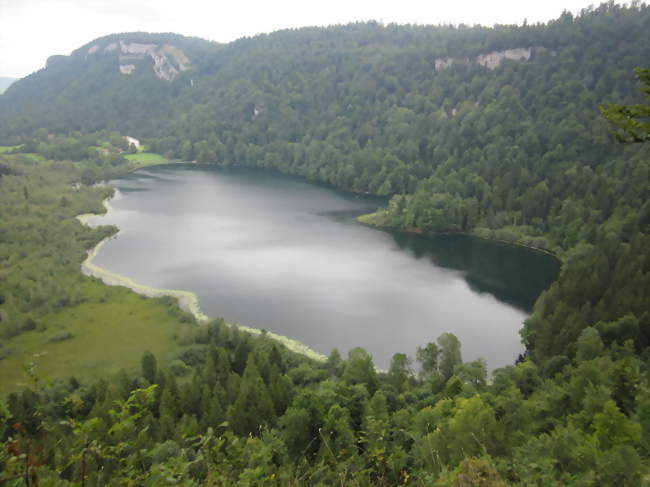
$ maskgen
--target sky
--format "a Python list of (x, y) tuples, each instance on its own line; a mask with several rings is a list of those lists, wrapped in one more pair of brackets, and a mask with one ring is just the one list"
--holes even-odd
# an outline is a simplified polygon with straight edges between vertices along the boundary
[(343, 24), (356, 21), (376, 20), (384, 23), (413, 24), (480, 24), (490, 26), (497, 24), (520, 24), (526, 19), (529, 23), (544, 22), (556, 18), (565, 10), (576, 13), (594, 3), (587, 0), (466, 0), (459, 1), (415, 0), (214, 0), (0, 0), (0, 76), (23, 77), (43, 67), (47, 58), (55, 54), (67, 54), (100, 36), (129, 31), (171, 32), (223, 42), (228, 42), (243, 37), (288, 28), (319, 25)]

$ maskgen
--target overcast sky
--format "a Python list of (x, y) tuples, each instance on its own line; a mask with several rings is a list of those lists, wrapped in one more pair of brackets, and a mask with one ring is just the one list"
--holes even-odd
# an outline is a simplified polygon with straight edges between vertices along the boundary
[(531, 23), (557, 18), (565, 9), (575, 13), (593, 3), (588, 0), (465, 0), (458, 1), (416, 0), (330, 0), (324, 1), (290, 0), (65, 0), (0, 0), (0, 76), (23, 77), (43, 67), (47, 58), (54, 54), (66, 54), (98, 37), (109, 34), (128, 31), (173, 32), (227, 43), (238, 38), (281, 29), (311, 25), (328, 25), (375, 19), (385, 23), (450, 24), (521, 24), (524, 19)]

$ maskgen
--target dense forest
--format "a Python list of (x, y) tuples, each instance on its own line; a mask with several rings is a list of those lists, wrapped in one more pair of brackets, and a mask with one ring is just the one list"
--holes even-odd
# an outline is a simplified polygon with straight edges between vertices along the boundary
[[(255, 338), (217, 319), (199, 326), (170, 302), (155, 303), (178, 323), (173, 354), (162, 355), (140, 350), (140, 368), (97, 380), (72, 378), (44, 382), (35, 368), (26, 369), (31, 383), (0, 402), (0, 466), (9, 485), (167, 485), (644, 485), (650, 482), (650, 187), (650, 75), (646, 68), (650, 57), (650, 9), (644, 5), (621, 6), (611, 3), (536, 25), (484, 27), (386, 26), (376, 23), (282, 31), (221, 45), (169, 34), (120, 34), (95, 40), (66, 57), (52, 59), (47, 68), (13, 84), (0, 99), (0, 141), (10, 146), (0, 161), (0, 204), (3, 210), (0, 236), (0, 331), (8, 342), (43, 331), (49, 314), (89, 305), (111, 305), (117, 298), (77, 272), (85, 250), (114, 230), (83, 228), (72, 218), (86, 208), (96, 209), (108, 190), (89, 186), (95, 181), (133, 167), (121, 153), (131, 150), (118, 133), (142, 138), (150, 150), (174, 159), (272, 168), (351, 191), (390, 197), (386, 210), (363, 218), (366, 223), (418, 232), (463, 232), (553, 251), (562, 261), (561, 277), (539, 297), (521, 332), (527, 353), (514, 364), (495, 371), (489, 379), (483, 361), (463, 362), (459, 340), (450, 332), (416, 350), (395, 354), (388, 372), (376, 372), (370, 354), (357, 347), (344, 359), (334, 350), (325, 364), (292, 353), (264, 335)], [(144, 45), (158, 56), (166, 52), (170, 60), (163, 79), (132, 46)], [(405, 353), (416, 356), (416, 368)]]

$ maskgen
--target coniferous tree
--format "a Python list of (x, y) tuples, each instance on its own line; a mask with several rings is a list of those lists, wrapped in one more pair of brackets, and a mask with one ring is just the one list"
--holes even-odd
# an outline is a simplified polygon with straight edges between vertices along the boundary
[(238, 434), (242, 435), (249, 434), (259, 434), (262, 428), (274, 424), (276, 420), (272, 400), (267, 388), (260, 374), (256, 364), (255, 355), (250, 354), (239, 388), (239, 392), (236, 400), (230, 409), (229, 415), (233, 430)]
[(451, 333), (443, 333), (437, 340), (438, 346), (440, 351), (438, 367), (441, 375), (445, 380), (449, 379), (454, 373), (454, 368), (462, 363), (461, 348), (460, 342), (456, 336)]
[(155, 356), (150, 352), (148, 351), (144, 353), (141, 362), (141, 366), (143, 377), (151, 384), (155, 383), (157, 374), (157, 362)]

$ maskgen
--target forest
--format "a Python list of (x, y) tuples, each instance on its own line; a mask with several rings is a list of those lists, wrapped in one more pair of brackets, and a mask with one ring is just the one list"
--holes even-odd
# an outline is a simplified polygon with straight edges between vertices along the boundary
[[(167, 334), (129, 351), (126, 370), (86, 375), (83, 368), (48, 381), (39, 362), (57, 360), (57, 355), (36, 356), (25, 367), (22, 387), (8, 387), (0, 405), (0, 481), (12, 485), (436, 485), (447, 486), (650, 485), (650, 115), (650, 9), (641, 3), (623, 7), (612, 2), (543, 24), (493, 27), (383, 25), (375, 22), (282, 31), (221, 45), (169, 34), (123, 34), (101, 38), (11, 86), (0, 98), (0, 142), (7, 145), (0, 157), (0, 369), (21, 353), (18, 346), (47, 335), (53, 347), (74, 345), (73, 323), (90, 310), (106, 322), (125, 299), (148, 331), (164, 321)], [(362, 344), (343, 357), (334, 349), (325, 363), (298, 356), (264, 335), (251, 336), (217, 318), (200, 325), (169, 300), (129, 299), (127, 290), (108, 288), (78, 272), (86, 250), (116, 229), (82, 227), (74, 216), (98, 211), (111, 189), (92, 184), (135, 168), (122, 135), (138, 136), (150, 151), (172, 159), (271, 168), (350, 191), (389, 197), (387, 209), (361, 218), (364, 223), (422, 233), (459, 232), (526, 245), (554, 253), (563, 262), (559, 278), (539, 298), (520, 332), (527, 353), (489, 376), (483, 361), (465, 362), (453, 329), (415, 350), (395, 354), (388, 371), (378, 372)], [(132, 77), (121, 75), (110, 52), (94, 58), (83, 53), (121, 38), (173, 44), (184, 51), (193, 67), (169, 82), (141, 69)]]

